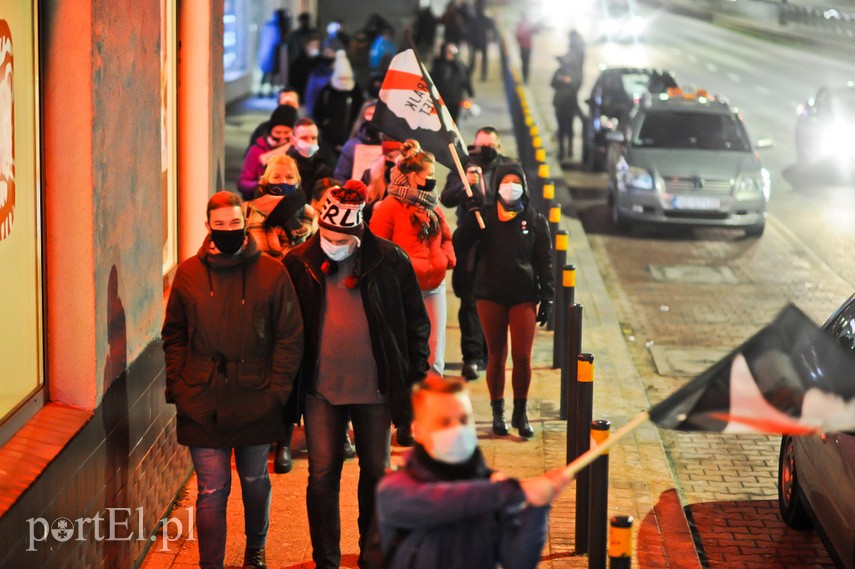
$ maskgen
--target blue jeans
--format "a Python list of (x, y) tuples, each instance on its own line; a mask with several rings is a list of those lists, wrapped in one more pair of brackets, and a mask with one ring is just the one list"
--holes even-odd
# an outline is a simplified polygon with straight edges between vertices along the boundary
[(338, 569), (341, 561), (341, 524), (339, 503), (341, 472), (344, 459), (343, 448), (346, 424), (349, 416), (352, 423), (360, 470), (357, 493), (359, 511), (358, 524), (360, 539), (360, 567), (363, 541), (368, 532), (369, 523), (373, 515), (376, 486), (390, 462), (390, 413), (388, 404), (332, 405), (321, 397), (307, 395), (304, 414), (305, 430), (309, 464), (309, 474), (306, 501), (313, 556), (317, 569)]
[[(223, 569), (226, 540), (226, 508), (231, 486), (231, 459), (232, 449), (190, 447), (190, 453), (197, 476), (198, 495), (196, 503), (196, 512), (200, 558), (200, 568), (205, 569)], [(267, 465), (269, 444), (234, 448), (235, 461), (241, 485), (245, 522), (246, 548), (259, 548), (265, 546), (269, 524), (269, 516), (271, 497), (271, 484)]]

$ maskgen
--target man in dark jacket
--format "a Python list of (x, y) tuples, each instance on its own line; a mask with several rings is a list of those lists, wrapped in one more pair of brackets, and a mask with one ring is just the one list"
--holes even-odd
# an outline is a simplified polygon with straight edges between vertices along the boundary
[(442, 97), (453, 120), (457, 121), (461, 105), (466, 96), (473, 97), (474, 93), (470, 79), (470, 74), (463, 62), (458, 57), (458, 47), (452, 43), (444, 43), (438, 57), (434, 59), (430, 74), (439, 93)]
[(343, 186), (328, 190), (319, 215), (319, 232), (285, 256), (284, 263), (292, 278), (301, 303), (305, 328), (305, 350), (299, 376), (309, 460), (307, 507), (314, 562), (319, 569), (337, 569), (341, 563), (339, 499), (345, 424), (351, 417), (360, 470), (358, 488), (360, 551), (374, 510), (375, 486), (390, 462), (390, 418), (398, 425), (410, 423), (409, 386), (423, 379), (428, 369), (430, 323), (412, 265), (401, 247), (373, 235), (361, 219), (366, 197), (365, 184), (351, 179)]
[(478, 447), (471, 403), (464, 383), (430, 376), (415, 389), (412, 401), (414, 413), (413, 432), (417, 445), (407, 457), (403, 468), (384, 477), (378, 485), (376, 514), (382, 549), (389, 569), (437, 569), (455, 567), (478, 569), (531, 569), (537, 566), (546, 536), (549, 506), (569, 481), (560, 467), (541, 476), (519, 480), (508, 479), (500, 473), (491, 471)]
[(188, 446), (197, 475), (198, 495), (196, 504), (201, 568), (223, 568), (226, 539), (226, 506), (231, 484), (231, 457), (233, 449), (241, 485), (245, 512), (246, 545), (244, 567), (266, 567), (264, 549), (268, 530), (271, 489), (267, 466), (269, 444), (284, 437), (287, 428), (284, 411), (303, 351), (303, 326), (298, 301), (289, 275), (277, 260), (261, 254), (252, 238), (246, 235), (246, 224), (237, 194), (221, 190), (209, 199), (207, 211), (208, 236), (197, 254), (181, 263), (176, 271), (162, 331), (166, 365), (166, 400), (176, 405), (178, 443)]
[[(452, 285), (455, 295), (460, 298), (458, 317), (461, 335), (461, 350), (463, 358), (462, 376), (469, 380), (478, 379), (480, 370), (486, 367), (487, 353), (486, 346), (477, 311), (473, 289), (477, 254), (477, 247), (466, 252), (455, 249), (458, 261), (452, 272)], [(486, 188), (492, 188), (494, 174), (498, 165), (512, 163), (511, 159), (501, 154), (501, 142), (497, 130), (490, 126), (484, 126), (477, 131), (473, 145), (470, 149), (469, 158), (464, 167), (472, 191), (480, 195), (480, 202), (490, 206), (495, 202), (495, 198)], [(465, 188), (457, 172), (451, 170), (440, 198), (441, 203), (448, 208), (456, 207), (458, 222), (467, 213)]]
[(291, 146), (287, 152), (296, 162), (300, 175), (302, 188), (313, 188), (317, 180), (332, 177), (333, 170), (319, 151), (319, 132), (316, 124), (311, 118), (298, 119), (294, 124), (291, 140)]

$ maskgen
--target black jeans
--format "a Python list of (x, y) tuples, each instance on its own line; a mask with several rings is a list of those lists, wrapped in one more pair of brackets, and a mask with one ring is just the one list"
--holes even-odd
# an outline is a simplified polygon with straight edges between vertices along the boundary
[(306, 399), (304, 418), (309, 464), (309, 475), (306, 502), (314, 562), (318, 569), (338, 569), (341, 561), (341, 524), (339, 503), (341, 472), (344, 459), (343, 448), (346, 424), (349, 416), (354, 430), (354, 440), (359, 460), (360, 471), (357, 492), (359, 515), (358, 520), (360, 552), (360, 566), (362, 566), (362, 545), (374, 512), (375, 488), (390, 463), (390, 413), (388, 404), (356, 405), (333, 405), (320, 397), (309, 395)]
[(458, 319), (461, 335), (461, 351), (464, 362), (472, 361), (487, 360), (487, 352), (485, 339), (476, 307), (474, 292), (474, 284), (475, 274), (474, 270), (467, 270), (465, 258), (459, 258), (458, 265), (453, 269), (452, 276), (453, 290), (460, 300), (460, 304), (458, 312)]

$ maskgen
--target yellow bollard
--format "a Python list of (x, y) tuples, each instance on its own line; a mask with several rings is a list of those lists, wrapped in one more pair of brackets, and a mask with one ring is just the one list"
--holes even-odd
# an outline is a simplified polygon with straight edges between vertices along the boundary
[(546, 153), (544, 149), (537, 144), (542, 142), (540, 137), (536, 137), (533, 141), (533, 145), (535, 148), (535, 160), (539, 162), (544, 162), (546, 159)]
[(526, 113), (524, 119), (525, 124), (527, 127), (531, 127), (534, 123), (532, 116), (530, 114)]
[[(561, 219), (561, 206), (555, 205), (550, 208), (549, 213), (548, 220), (550, 224), (559, 224)], [(546, 198), (546, 195), (543, 196)], [(566, 251), (566, 245), (565, 248)]]
[[(555, 187), (553, 182), (545, 181), (543, 188), (543, 195), (544, 199), (549, 200), (554, 199), (555, 195)], [(559, 220), (560, 218), (560, 206), (559, 208)]]
[(610, 560), (610, 569), (630, 569), (633, 549), (633, 541), (632, 526), (634, 521), (632, 516), (613, 516), (610, 520), (609, 542), (608, 547), (608, 553)]
[(539, 130), (536, 124), (533, 124), (529, 129), (531, 138), (532, 137), (539, 136)]
[(536, 135), (532, 135), (532, 146), (536, 149), (541, 148), (542, 146), (542, 140), (540, 136), (535, 134)]
[(549, 168), (548, 164), (544, 163), (540, 163), (538, 167), (538, 176), (543, 179), (548, 178), (549, 176)]

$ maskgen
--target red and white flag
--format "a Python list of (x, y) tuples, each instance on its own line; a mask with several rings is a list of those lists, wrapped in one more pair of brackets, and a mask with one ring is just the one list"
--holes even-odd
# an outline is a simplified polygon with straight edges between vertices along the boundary
[(461, 160), (465, 160), (468, 156), (463, 140), (447, 108), (443, 102), (428, 72), (418, 58), (414, 49), (410, 48), (399, 53), (392, 59), (379, 93), (379, 99), (371, 122), (377, 126), (380, 131), (400, 141), (410, 138), (417, 140), (424, 149), (432, 152), (440, 163), (451, 169), (456, 168), (448, 143), (453, 143)]

